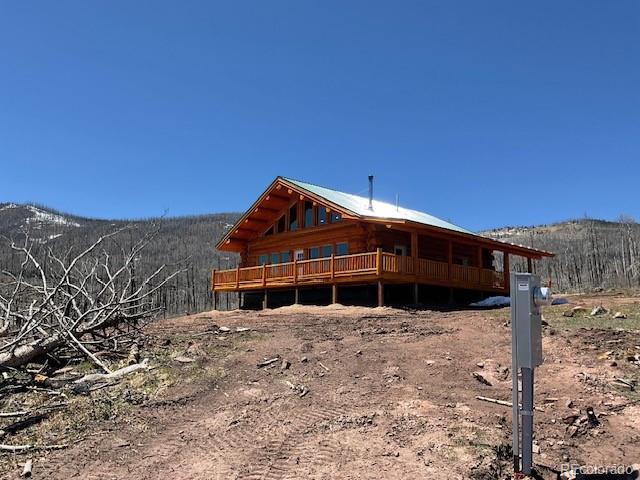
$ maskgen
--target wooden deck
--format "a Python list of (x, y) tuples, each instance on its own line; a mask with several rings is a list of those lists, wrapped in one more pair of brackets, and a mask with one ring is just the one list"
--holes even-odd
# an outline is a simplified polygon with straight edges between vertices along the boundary
[(482, 268), (465, 266), (419, 258), (396, 255), (379, 251), (372, 252), (282, 263), (217, 271), (212, 272), (211, 284), (214, 291), (238, 291), (305, 286), (371, 282), (382, 281), (393, 283), (416, 283), (495, 292), (506, 292), (508, 288), (504, 273)]

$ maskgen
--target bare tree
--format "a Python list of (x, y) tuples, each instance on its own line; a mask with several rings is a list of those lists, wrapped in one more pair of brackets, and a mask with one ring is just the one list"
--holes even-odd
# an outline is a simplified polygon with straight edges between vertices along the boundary
[[(20, 266), (13, 272), (3, 272), (6, 280), (0, 287), (0, 369), (16, 368), (61, 348), (72, 348), (88, 358), (109, 374), (110, 368), (96, 355), (97, 351), (121, 349), (137, 330), (139, 321), (154, 316), (160, 309), (150, 300), (164, 285), (183, 271), (179, 268), (169, 273), (165, 264), (143, 278), (136, 278), (136, 265), (144, 249), (157, 233), (157, 229), (143, 236), (127, 250), (118, 244), (117, 237), (126, 227), (101, 236), (88, 247), (74, 255), (73, 248), (62, 254), (47, 248), (46, 255), (37, 258), (33, 253), (34, 243), (27, 234), (20, 244), (11, 241), (11, 249), (20, 260)], [(115, 255), (103, 246), (108, 241), (115, 244), (119, 253)]]

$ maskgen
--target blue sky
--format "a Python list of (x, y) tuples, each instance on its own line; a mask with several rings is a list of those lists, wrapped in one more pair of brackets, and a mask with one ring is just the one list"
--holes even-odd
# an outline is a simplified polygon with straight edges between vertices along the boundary
[(81, 1), (0, 3), (0, 201), (33, 201), (81, 215), (118, 218), (244, 210), (276, 175), (284, 175), (355, 193), (366, 191), (368, 173), (376, 176), (376, 197), (420, 209), (475, 230), (504, 225), (541, 223), (586, 215), (613, 219), (623, 212), (640, 219), (640, 1), (415, 1), (173, 1)]

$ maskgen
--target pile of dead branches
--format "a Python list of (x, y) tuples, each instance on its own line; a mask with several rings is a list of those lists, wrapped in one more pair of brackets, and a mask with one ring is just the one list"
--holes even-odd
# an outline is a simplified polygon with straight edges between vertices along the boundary
[(179, 267), (170, 273), (164, 264), (146, 278), (136, 277), (136, 265), (142, 258), (142, 252), (156, 234), (157, 230), (147, 234), (127, 249), (119, 245), (118, 237), (123, 228), (100, 237), (87, 248), (74, 254), (73, 250), (62, 253), (48, 249), (44, 258), (37, 258), (33, 253), (33, 243), (27, 235), (20, 243), (10, 242), (12, 251), (21, 258), (20, 269), (16, 272), (2, 272), (0, 287), (0, 370), (5, 372), (25, 367), (30, 362), (41, 361), (59, 364), (71, 356), (87, 358), (107, 374), (113, 373), (104, 358), (127, 356), (135, 343), (142, 321), (156, 315), (159, 309), (152, 306), (151, 296), (182, 271)]

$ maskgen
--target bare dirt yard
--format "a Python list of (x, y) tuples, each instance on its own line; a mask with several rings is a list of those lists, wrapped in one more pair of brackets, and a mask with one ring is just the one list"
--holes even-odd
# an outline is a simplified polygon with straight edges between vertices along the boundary
[[(67, 406), (36, 425), (5, 435), (0, 444), (65, 445), (63, 449), (34, 448), (23, 453), (1, 453), (2, 478), (19, 478), (25, 460), (33, 459), (33, 478), (133, 479), (499, 479), (511, 477), (511, 408), (479, 400), (477, 396), (510, 401), (510, 344), (509, 309), (453, 311), (404, 310), (382, 308), (295, 306), (260, 312), (213, 312), (159, 321), (148, 326), (141, 350), (153, 369), (132, 374), (119, 382), (81, 395), (62, 392)], [(640, 376), (640, 300), (629, 295), (567, 296), (570, 303), (545, 309), (544, 348), (546, 363), (536, 371), (536, 463), (546, 476), (568, 462), (591, 465), (633, 464), (640, 461), (640, 398), (636, 390)], [(25, 403), (60, 401), (54, 392), (30, 391), (2, 399), (2, 411), (24, 408)], [(591, 317), (593, 307), (601, 304), (609, 311)], [(562, 314), (581, 304), (588, 310), (577, 310), (568, 318)], [(597, 421), (586, 416), (588, 406), (593, 408)], [(626, 318), (612, 318), (619, 310)], [(11, 419), (0, 418), (5, 427)]]

